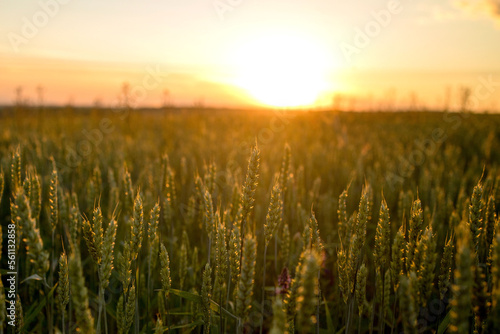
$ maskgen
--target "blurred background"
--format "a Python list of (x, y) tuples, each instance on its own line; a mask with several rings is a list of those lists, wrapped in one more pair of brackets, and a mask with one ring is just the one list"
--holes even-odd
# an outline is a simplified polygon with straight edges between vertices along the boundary
[(0, 0), (0, 104), (7, 105), (11, 103), (116, 107), (122, 102), (120, 97), (127, 88), (136, 106), (160, 107), (166, 105), (188, 106), (239, 107), (243, 106), (336, 108), (342, 110), (430, 110), (457, 109), (463, 106), (464, 92), (469, 91), (470, 109), (477, 111), (497, 111), (500, 94), (500, 3), (494, 0), (434, 1), (376, 1), (278, 0), (270, 2), (262, 0), (104, 1), (51, 0), (31, 1)]

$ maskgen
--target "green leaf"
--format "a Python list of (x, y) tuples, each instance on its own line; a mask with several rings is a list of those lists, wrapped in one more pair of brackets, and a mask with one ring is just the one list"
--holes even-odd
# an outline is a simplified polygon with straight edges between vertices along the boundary
[(44, 279), (37, 274), (34, 274), (26, 278), (22, 281), (19, 283), (22, 284), (28, 281), (33, 280), (41, 281)]
[[(170, 329), (170, 330), (179, 329), (185, 329), (185, 331), (181, 331), (184, 333), (188, 333), (198, 326), (200, 326), (204, 324), (205, 323), (201, 320), (198, 320), (194, 322), (188, 324), (171, 326)], [(163, 326), (162, 328), (161, 326), (162, 333), (169, 330), (168, 326)], [(154, 328), (155, 330), (157, 329), (155, 328)]]
[(336, 334), (341, 334), (345, 332), (345, 326), (343, 327), (338, 331), (337, 332)]
[(29, 314), (25, 317), (24, 326), (23, 328), (27, 328), (30, 323), (37, 318), (40, 313), (44, 307), (47, 303), (47, 300), (51, 298), (58, 284), (59, 283), (56, 283), (47, 296), (32, 310), (30, 308)]
[(445, 317), (441, 322), (439, 325), (438, 329), (437, 334), (443, 334), (447, 329), (449, 325), (451, 316), (450, 317), (450, 312), (449, 310)]
[(170, 289), (168, 292), (172, 294), (176, 295), (184, 299), (189, 300), (195, 302), (201, 303), (202, 301), (202, 299), (200, 295), (188, 292), (175, 289)]
[(326, 318), (327, 324), (327, 329), (329, 333), (333, 333), (334, 331), (333, 324), (330, 311), (328, 307), (328, 305), (325, 296), (323, 296), (325, 307)]
[(222, 310), (222, 313), (236, 320), (240, 319), (239, 318), (228, 311), (224, 308), (219, 308), (219, 304), (212, 300), (210, 300), (211, 304), (211, 307), (212, 311), (219, 313), (220, 310)]

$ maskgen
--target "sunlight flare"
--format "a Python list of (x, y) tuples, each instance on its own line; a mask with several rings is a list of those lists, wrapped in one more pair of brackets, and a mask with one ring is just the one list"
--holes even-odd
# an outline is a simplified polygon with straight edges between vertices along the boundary
[(260, 104), (277, 107), (293, 107), (314, 105), (321, 93), (327, 89), (326, 78), (328, 67), (327, 55), (318, 44), (304, 36), (285, 34), (275, 34), (252, 40), (239, 48), (235, 54), (235, 58), (237, 77), (235, 84), (244, 89)]

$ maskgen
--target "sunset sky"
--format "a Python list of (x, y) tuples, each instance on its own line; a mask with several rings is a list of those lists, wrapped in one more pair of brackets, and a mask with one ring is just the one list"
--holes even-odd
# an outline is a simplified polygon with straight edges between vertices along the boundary
[(460, 87), (470, 87), (477, 109), (500, 110), (500, 0), (399, 1), (267, 0), (173, 0), (138, 1), (98, 0), (48, 0), (32, 1), (0, 0), (0, 104), (11, 104), (15, 99), (15, 87), (22, 87), (22, 94), (32, 105), (37, 103), (37, 87), (43, 87), (44, 104), (61, 104), (90, 105), (97, 101), (106, 106), (115, 106), (123, 83), (128, 82), (137, 105), (160, 106), (166, 95), (170, 104), (182, 105), (201, 103), (212, 106), (326, 106), (335, 103), (341, 108), (402, 108), (411, 105), (439, 108), (449, 101), (452, 106), (458, 103)]

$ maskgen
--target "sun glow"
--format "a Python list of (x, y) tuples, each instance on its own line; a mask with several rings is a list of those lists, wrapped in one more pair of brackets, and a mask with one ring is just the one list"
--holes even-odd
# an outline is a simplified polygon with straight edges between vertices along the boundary
[(278, 107), (293, 107), (314, 105), (318, 98), (327, 88), (325, 79), (328, 68), (327, 54), (313, 40), (303, 36), (288, 34), (275, 34), (252, 40), (241, 47), (235, 54), (235, 61), (237, 65), (237, 75), (236, 84), (247, 91), (255, 100), (264, 105)]

